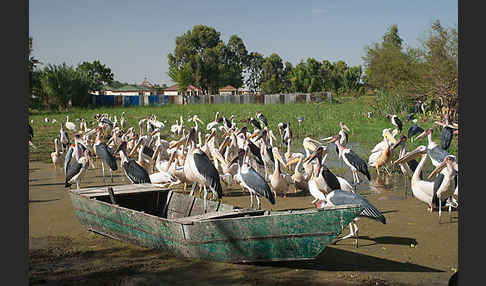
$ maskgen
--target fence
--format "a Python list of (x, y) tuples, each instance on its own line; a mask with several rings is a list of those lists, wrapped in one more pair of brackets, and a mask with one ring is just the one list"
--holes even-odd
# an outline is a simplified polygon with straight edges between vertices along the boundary
[[(185, 97), (187, 104), (281, 104), (304, 103), (318, 103), (326, 100), (332, 103), (333, 96), (329, 93), (294, 93), (290, 94), (277, 94), (255, 95), (211, 95), (189, 96)], [(93, 104), (96, 106), (136, 106), (151, 105), (174, 104), (181, 104), (185, 101), (182, 95), (173, 96), (161, 95), (145, 95), (133, 96), (111, 95), (93, 95)]]

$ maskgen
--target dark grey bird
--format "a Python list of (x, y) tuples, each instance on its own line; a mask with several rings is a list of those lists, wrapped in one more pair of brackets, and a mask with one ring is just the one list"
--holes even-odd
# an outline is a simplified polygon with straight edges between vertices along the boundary
[(268, 127), (268, 123), (267, 119), (262, 113), (258, 112), (257, 111), (256, 116), (266, 127)]
[[(333, 191), (326, 195), (326, 200), (318, 202), (318, 207), (322, 208), (323, 207), (335, 206), (351, 204), (358, 204), (364, 207), (363, 211), (360, 213), (360, 217), (365, 217), (373, 219), (378, 221), (386, 225), (386, 219), (380, 211), (373, 205), (363, 196), (359, 194), (352, 192), (338, 189)], [(354, 236), (356, 240), (356, 247), (358, 247), (358, 232), (357, 217), (350, 224), (350, 233), (347, 235), (337, 239), (335, 242), (336, 243), (341, 240)]]
[(254, 118), (255, 117), (251, 117), (248, 119), (248, 123), (252, 125), (255, 129), (260, 130), (262, 129), (262, 127), (259, 121)]
[(70, 144), (68, 151), (66, 153), (64, 160), (64, 170), (65, 174), (66, 174), (70, 165), (71, 165), (72, 159), (74, 152), (74, 144), (72, 144), (71, 146)]
[(408, 122), (414, 119), (414, 113), (409, 113), (411, 114), (408, 114), (406, 118), (406, 122)]
[(113, 154), (112, 152), (103, 140), (101, 134), (102, 127), (97, 129), (97, 134), (94, 146), (96, 154), (101, 160), (102, 167), (103, 179), (105, 179), (105, 174), (104, 165), (105, 163), (109, 166), (111, 179), (112, 183), (113, 181), (113, 171), (115, 171), (118, 169), (116, 159)]
[(407, 137), (411, 139), (412, 143), (414, 141), (413, 136), (414, 136), (423, 132), (424, 130), (424, 129), (417, 125), (417, 120), (413, 120), (413, 124), (408, 128)]
[(69, 187), (74, 183), (76, 183), (78, 192), (80, 189), (80, 180), (84, 177), (89, 166), (89, 163), (90, 157), (87, 150), (85, 150), (84, 155), (72, 164), (71, 164), (67, 170), (65, 180), (65, 187)]
[(240, 148), (238, 154), (237, 160), (239, 165), (238, 174), (241, 186), (249, 191), (250, 195), (250, 208), (253, 208), (253, 197), (255, 194), (257, 201), (257, 209), (260, 209), (261, 205), (260, 197), (266, 198), (271, 204), (275, 204), (275, 197), (270, 187), (264, 178), (257, 172), (253, 169), (249, 163), (244, 161), (247, 150)]
[(128, 157), (127, 150), (127, 142), (123, 141), (114, 152), (118, 153), (119, 152), (121, 160), (120, 163), (123, 170), (130, 182), (134, 184), (151, 183), (150, 177), (147, 171), (133, 159)]
[(441, 132), (440, 139), (440, 147), (445, 150), (448, 150), (452, 141), (453, 137), (453, 128), (452, 128), (448, 126), (444, 126)]

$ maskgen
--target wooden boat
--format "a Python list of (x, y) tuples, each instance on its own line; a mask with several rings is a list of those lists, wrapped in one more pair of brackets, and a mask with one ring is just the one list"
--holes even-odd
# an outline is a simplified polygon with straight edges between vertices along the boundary
[(75, 214), (80, 224), (90, 230), (109, 237), (144, 247), (160, 249), (184, 257), (229, 262), (249, 262), (312, 259), (321, 253), (324, 249), (363, 209), (361, 205), (345, 205), (331, 208), (275, 211), (240, 208), (214, 201), (208, 201), (208, 212), (204, 214), (202, 199), (151, 184), (131, 184), (101, 188), (84, 188), (79, 191), (72, 189), (70, 194)]

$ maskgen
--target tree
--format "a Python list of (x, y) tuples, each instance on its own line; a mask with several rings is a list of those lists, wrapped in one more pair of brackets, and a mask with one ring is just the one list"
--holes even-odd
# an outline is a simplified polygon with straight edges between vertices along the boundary
[(268, 57), (266, 58), (263, 64), (263, 68), (262, 83), (261, 82), (263, 92), (268, 94), (277, 93), (281, 91), (281, 87), (283, 71), (283, 65), (282, 60), (278, 54), (273, 53)]
[(169, 72), (169, 77), (180, 86), (189, 83), (197, 86), (201, 88), (205, 94), (211, 89), (218, 88), (219, 84), (219, 57), (221, 49), (224, 45), (220, 38), (220, 34), (214, 28), (202, 25), (195, 25), (193, 29), (176, 38), (176, 46), (174, 52), (168, 54)]
[(226, 46), (222, 47), (220, 66), (220, 86), (231, 85), (234, 87), (238, 88), (242, 86), (244, 81), (243, 72), (248, 63), (248, 52), (241, 38), (236, 35), (232, 35), (229, 40)]
[(247, 80), (245, 82), (248, 88), (253, 92), (257, 90), (261, 83), (263, 74), (263, 64), (265, 61), (263, 55), (257, 52), (251, 52), (248, 57), (245, 71), (248, 76)]
[(79, 65), (78, 64), (78, 69), (83, 70), (81, 71), (86, 72), (86, 76), (89, 83), (89, 90), (93, 92), (97, 91), (101, 91), (105, 85), (109, 85), (113, 82), (114, 78), (114, 74), (112, 73), (110, 68), (101, 63), (97, 59), (91, 63), (86, 61)]
[(73, 69), (75, 68), (64, 63), (57, 66), (56, 65), (48, 64), (44, 69), (40, 79), (42, 88), (47, 95), (50, 105), (57, 105), (59, 109), (68, 110), (70, 103), (76, 104), (89, 102), (88, 90), (90, 85), (86, 71)]

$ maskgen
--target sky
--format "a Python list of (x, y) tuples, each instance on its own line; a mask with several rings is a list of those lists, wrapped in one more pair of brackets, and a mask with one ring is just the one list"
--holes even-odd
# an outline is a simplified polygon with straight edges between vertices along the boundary
[(449, 0), (402, 1), (382, 0), (323, 0), (319, 1), (211, 0), (188, 1), (122, 0), (86, 0), (80, 1), (68, 0), (29, 0), (29, 34), (33, 39), (33, 56), (44, 64), (66, 64), (76, 66), (85, 61), (91, 62), (97, 60), (111, 69), (116, 81), (140, 84), (145, 78), (151, 83), (173, 85), (168, 75), (168, 54), (174, 51), (176, 38), (191, 30), (196, 25), (208, 25), (221, 33), (221, 39), (226, 43), (233, 33), (241, 38), (249, 52), (257, 52), (266, 57), (276, 52), (284, 63), (288, 61), (295, 65), (311, 57), (319, 61), (326, 60), (333, 62), (342, 60), (349, 66), (362, 65), (366, 46), (381, 41), (389, 26), (396, 23), (398, 32), (406, 46), (420, 47), (420, 39), (426, 36), (433, 21), (439, 20), (443, 26), (458, 28), (458, 2)]

